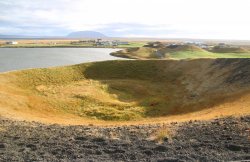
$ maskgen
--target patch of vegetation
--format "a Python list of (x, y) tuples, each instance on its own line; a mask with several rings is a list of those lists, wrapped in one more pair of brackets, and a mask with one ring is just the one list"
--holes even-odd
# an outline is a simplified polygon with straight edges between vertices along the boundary
[(118, 45), (117, 48), (131, 48), (142, 47), (147, 43), (143, 42), (129, 42), (129, 44), (127, 45)]
[(212, 50), (212, 52), (217, 53), (248, 53), (250, 52), (246, 49), (241, 47), (225, 47), (215, 46)]
[(164, 126), (160, 128), (154, 132), (151, 138), (155, 141), (159, 143), (167, 142), (171, 142), (173, 137), (175, 134), (173, 130), (171, 130), (164, 125)]
[(136, 59), (188, 59), (207, 58), (250, 58), (250, 53), (248, 50), (241, 48), (215, 48), (211, 51), (208, 51), (192, 45), (179, 45), (166, 47), (161, 45), (155, 47), (151, 46), (147, 46), (139, 48), (132, 48), (119, 51), (112, 53), (111, 55), (119, 57), (129, 58)]
[(121, 51), (118, 51), (116, 52), (110, 54), (114, 56), (129, 58), (134, 59), (144, 59), (157, 58), (156, 51), (156, 49), (147, 47), (137, 47), (135, 48), (128, 48)]
[(34, 69), (14, 72), (12, 73), (18, 76), (17, 80), (17, 84), (23, 88), (29, 89), (34, 88), (39, 85), (57, 85), (66, 84), (70, 82), (79, 80), (84, 79), (83, 71), (82, 71), (85, 67), (86, 66), (79, 65), (75, 65), (73, 66), (54, 68), (48, 68)]

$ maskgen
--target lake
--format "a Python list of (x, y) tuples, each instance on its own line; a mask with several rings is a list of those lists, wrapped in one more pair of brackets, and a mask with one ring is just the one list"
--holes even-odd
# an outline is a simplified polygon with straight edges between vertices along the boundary
[(17, 70), (33, 68), (40, 68), (56, 66), (68, 65), (88, 62), (123, 59), (115, 57), (108, 55), (112, 52), (119, 50), (120, 49), (97, 48), (0, 48), (0, 72), (3, 72)]

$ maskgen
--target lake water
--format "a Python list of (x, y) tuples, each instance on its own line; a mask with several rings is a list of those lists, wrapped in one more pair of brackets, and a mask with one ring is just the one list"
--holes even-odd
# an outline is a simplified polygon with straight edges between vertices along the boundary
[(8, 71), (25, 69), (32, 68), (49, 67), (75, 64), (87, 62), (101, 61), (110, 60), (116, 60), (121, 58), (114, 57), (109, 55), (110, 53), (118, 50), (119, 49), (96, 48), (0, 48), (0, 72), (4, 72)]

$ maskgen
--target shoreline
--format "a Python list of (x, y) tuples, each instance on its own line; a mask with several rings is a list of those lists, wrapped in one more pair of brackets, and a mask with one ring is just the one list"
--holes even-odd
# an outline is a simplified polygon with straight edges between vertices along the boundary
[(116, 48), (110, 47), (102, 47), (88, 46), (31, 46), (33, 47), (27, 46), (23, 46), (13, 47), (15, 46), (11, 47), (1, 47), (0, 45), (0, 48), (103, 48), (116, 49), (127, 48), (125, 47), (114, 47)]

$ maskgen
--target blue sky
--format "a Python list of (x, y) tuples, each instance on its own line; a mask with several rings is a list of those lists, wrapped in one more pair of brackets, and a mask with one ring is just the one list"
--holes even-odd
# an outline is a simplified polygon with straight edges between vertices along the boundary
[(91, 30), (101, 32), (109, 36), (126, 37), (147, 37), (170, 38), (197, 38), (220, 39), (241, 39), (250, 40), (250, 2), (247, 0), (125, 0), (36, 0), (0, 0), (0, 34), (47, 36), (63, 36), (74, 31)]

